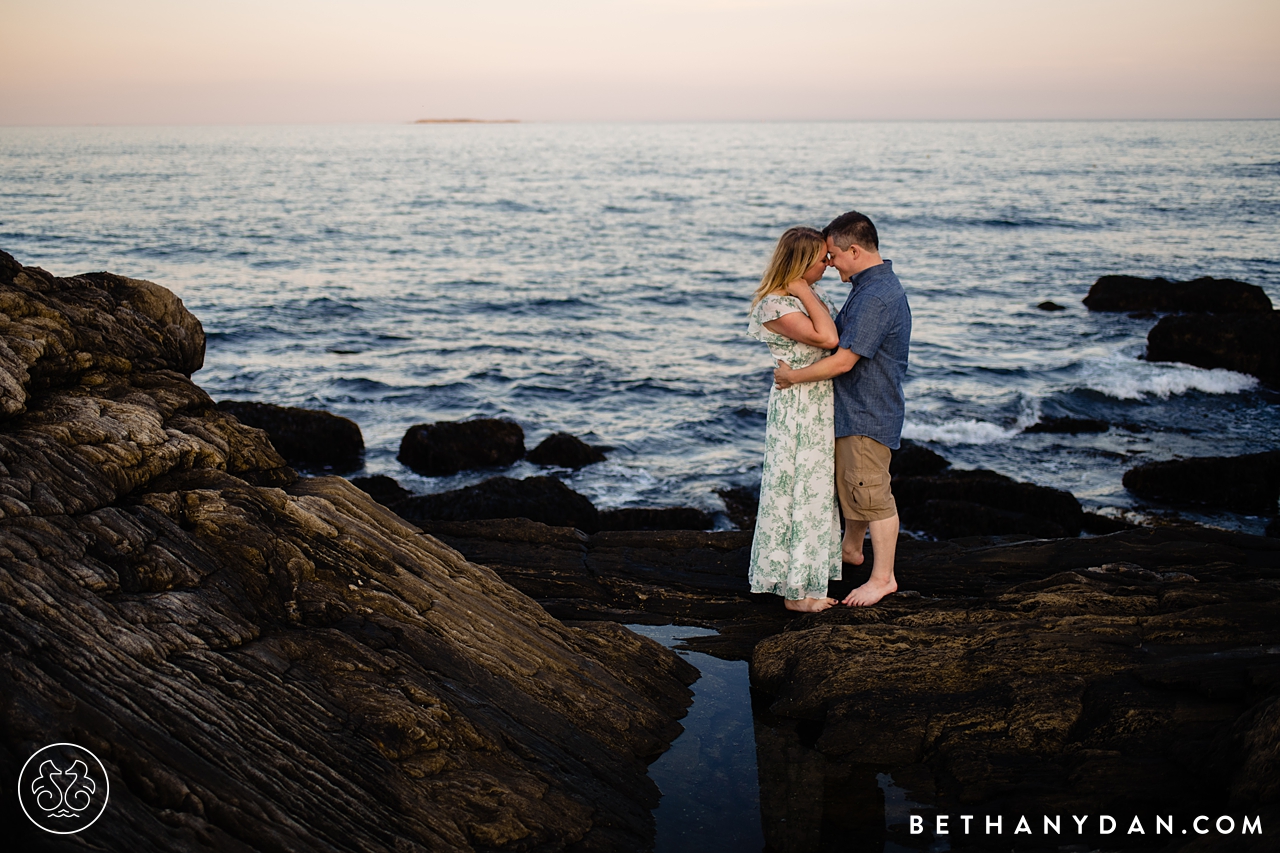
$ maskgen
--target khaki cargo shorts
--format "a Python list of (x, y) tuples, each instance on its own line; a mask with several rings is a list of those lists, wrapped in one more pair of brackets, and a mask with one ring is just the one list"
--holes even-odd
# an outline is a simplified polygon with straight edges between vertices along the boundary
[(892, 451), (886, 446), (866, 436), (856, 435), (837, 438), (835, 442), (835, 463), (838, 495), (844, 517), (849, 520), (870, 522), (890, 518), (897, 514), (896, 503), (891, 491), (889, 467)]

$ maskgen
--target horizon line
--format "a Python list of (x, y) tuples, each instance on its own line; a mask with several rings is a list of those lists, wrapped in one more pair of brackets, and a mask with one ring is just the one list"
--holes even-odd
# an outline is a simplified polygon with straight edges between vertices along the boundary
[(146, 122), (124, 123), (101, 122), (83, 123), (6, 123), (0, 120), (0, 128), (107, 128), (172, 127), (297, 127), (366, 125), (373, 126), (512, 125), (546, 124), (550, 125), (637, 124), (840, 124), (935, 123), (1035, 123), (1192, 122), (1257, 122), (1280, 121), (1280, 116), (1238, 117), (1151, 117), (1129, 118), (1106, 117), (966, 118), (807, 118), (637, 119), (526, 119), (518, 118), (486, 119), (328, 120), (272, 122)]

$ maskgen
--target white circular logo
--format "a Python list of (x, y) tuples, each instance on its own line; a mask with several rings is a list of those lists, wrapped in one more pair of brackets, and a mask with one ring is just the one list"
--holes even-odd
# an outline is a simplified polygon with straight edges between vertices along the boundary
[(109, 795), (109, 780), (104, 766), (92, 752), (74, 743), (56, 743), (44, 747), (32, 755), (24, 765), (19, 777), (19, 801), (24, 812), (35, 825), (48, 832), (58, 834), (72, 834), (80, 832), (94, 823), (105, 809)]

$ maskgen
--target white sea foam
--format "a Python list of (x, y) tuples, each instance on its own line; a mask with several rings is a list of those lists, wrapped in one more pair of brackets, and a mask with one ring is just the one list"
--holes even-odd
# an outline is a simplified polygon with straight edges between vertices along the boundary
[(1082, 369), (1079, 386), (1122, 400), (1138, 400), (1152, 395), (1162, 399), (1195, 391), (1211, 394), (1235, 394), (1257, 387), (1258, 380), (1247, 375), (1223, 369), (1204, 369), (1181, 363), (1147, 362), (1119, 352), (1098, 361), (1086, 362)]
[(975, 444), (990, 444), (1005, 441), (1020, 432), (1020, 428), (1007, 429), (993, 423), (970, 419), (948, 421), (936, 424), (919, 424), (908, 421), (904, 425), (902, 437), (913, 441), (932, 442), (948, 445)]
[(1006, 441), (1040, 420), (1040, 400), (1024, 395), (1021, 401), (1019, 416), (1013, 425), (1006, 427), (994, 423), (972, 419), (961, 419), (945, 421), (940, 423), (919, 423), (908, 420), (904, 425), (902, 437), (913, 441), (932, 442), (947, 445), (982, 445), (998, 443)]
[(586, 467), (565, 480), (571, 487), (588, 498), (602, 510), (635, 505), (645, 505), (645, 497), (662, 483), (646, 470), (616, 461), (610, 461)]

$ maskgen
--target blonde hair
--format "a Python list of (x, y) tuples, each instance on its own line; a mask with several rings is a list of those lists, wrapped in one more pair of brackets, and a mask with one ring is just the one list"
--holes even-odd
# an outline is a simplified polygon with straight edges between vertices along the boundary
[(802, 276), (803, 272), (826, 253), (827, 249), (825, 240), (821, 233), (813, 228), (798, 226), (789, 229), (780, 237), (769, 264), (754, 295), (751, 305), (752, 310), (764, 298), (774, 293), (785, 292), (789, 284)]

